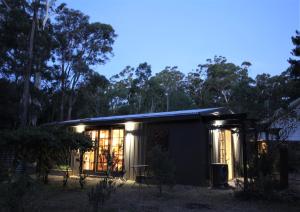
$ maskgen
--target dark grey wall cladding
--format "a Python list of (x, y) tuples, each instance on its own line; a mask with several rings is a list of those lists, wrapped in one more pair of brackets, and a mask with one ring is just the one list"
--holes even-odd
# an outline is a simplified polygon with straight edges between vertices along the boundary
[(208, 152), (208, 144), (207, 131), (205, 125), (199, 120), (189, 120), (191, 121), (186, 121), (150, 124), (148, 127), (148, 136), (147, 149), (149, 150), (154, 143), (155, 142), (163, 142), (166, 138), (168, 141), (168, 148), (172, 158), (176, 166), (176, 183), (180, 184), (199, 185), (204, 185), (207, 183)]

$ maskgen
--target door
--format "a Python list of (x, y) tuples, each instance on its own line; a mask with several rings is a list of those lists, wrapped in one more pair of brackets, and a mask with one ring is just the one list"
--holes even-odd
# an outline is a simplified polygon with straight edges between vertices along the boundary
[(215, 149), (214, 151), (218, 153), (217, 160), (216, 162), (219, 163), (223, 164), (227, 164), (228, 168), (228, 180), (232, 180), (234, 175), (233, 170), (233, 155), (232, 146), (231, 131), (229, 130), (220, 129), (222, 130), (217, 130), (216, 132), (218, 131), (217, 141), (217, 145), (214, 145), (218, 148), (217, 151)]
[[(83, 170), (92, 171), (94, 171), (95, 167), (95, 152), (94, 150), (90, 150), (92, 151), (85, 152), (83, 158)], [(86, 134), (91, 137), (92, 140), (94, 145), (95, 145), (96, 141), (97, 143), (98, 137), (98, 130), (94, 130), (90, 131), (87, 131)]]
[(109, 150), (109, 135), (110, 131), (107, 129), (103, 130), (100, 130), (99, 133), (98, 153), (97, 162), (97, 171), (99, 172), (106, 171), (107, 169), (107, 154)]
[[(124, 158), (124, 129), (122, 128), (112, 128), (110, 129), (105, 129), (99, 130), (99, 139), (97, 151), (97, 167), (96, 171), (100, 172), (104, 172), (107, 171), (109, 165), (111, 166), (111, 171), (116, 172), (120, 172), (123, 170)], [(108, 163), (110, 159), (110, 164), (108, 164)]]
[(228, 180), (234, 179), (233, 178), (233, 161), (232, 146), (231, 131), (229, 130), (225, 130), (225, 134), (226, 150), (226, 163), (228, 166)]

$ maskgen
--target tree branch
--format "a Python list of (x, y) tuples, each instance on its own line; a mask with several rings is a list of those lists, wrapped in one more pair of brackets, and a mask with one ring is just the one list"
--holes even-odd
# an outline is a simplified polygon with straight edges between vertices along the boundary
[(2, 2), (6, 7), (9, 12), (11, 9), (5, 0), (1, 0)]

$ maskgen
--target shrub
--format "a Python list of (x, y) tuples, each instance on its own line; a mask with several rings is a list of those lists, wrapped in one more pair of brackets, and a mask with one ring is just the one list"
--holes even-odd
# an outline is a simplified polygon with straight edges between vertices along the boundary
[[(82, 153), (92, 148), (92, 140), (88, 136), (69, 131), (67, 129), (60, 127), (51, 127), (38, 127), (22, 128), (15, 130), (4, 130), (0, 131), (0, 149), (13, 149), (14, 158), (14, 165), (21, 163), (23, 164), (36, 162), (36, 175), (46, 183), (48, 182), (48, 175), (50, 170), (54, 165), (69, 164), (71, 151), (79, 149)], [(66, 166), (66, 175), (62, 184), (66, 185), (68, 178), (68, 166)], [(10, 169), (15, 170), (15, 166)]]
[(117, 186), (115, 181), (107, 178), (103, 178), (95, 187), (92, 188), (88, 194), (89, 201), (93, 209), (93, 211), (97, 212), (98, 210), (104, 206), (105, 201), (109, 200), (111, 196), (112, 193), (116, 191)]
[(0, 203), (3, 206), (0, 208), (6, 208), (10, 210), (11, 211), (23, 211), (24, 203), (24, 198), (27, 193), (33, 188), (34, 181), (28, 176), (24, 174), (23, 174), (19, 176), (18, 176), (7, 182), (1, 184), (0, 191), (0, 196), (2, 201)]
[(175, 166), (172, 160), (171, 160), (167, 151), (163, 151), (160, 146), (157, 145), (152, 148), (148, 155), (148, 160), (150, 167), (150, 169), (152, 172), (158, 187), (160, 196), (162, 193), (162, 188), (163, 184), (168, 184), (166, 185), (173, 186), (175, 183)]

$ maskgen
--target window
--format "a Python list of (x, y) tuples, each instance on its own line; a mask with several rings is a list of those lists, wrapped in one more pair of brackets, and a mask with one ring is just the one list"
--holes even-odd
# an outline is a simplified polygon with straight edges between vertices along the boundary
[[(83, 169), (86, 170), (94, 170), (95, 164), (95, 152), (93, 151), (87, 151), (89, 152), (85, 152), (83, 158)], [(87, 131), (86, 134), (89, 135), (92, 139), (94, 145), (95, 147), (95, 144), (98, 139), (97, 140), (98, 135), (98, 131), (94, 130), (95, 131)]]
[(97, 171), (106, 171), (107, 169), (107, 155), (109, 151), (109, 134), (110, 130), (100, 130), (100, 133), (98, 147), (98, 156), (97, 167)]
[[(124, 152), (123, 154), (124, 146), (124, 129), (120, 128), (108, 128), (104, 129), (88, 131), (87, 134), (91, 136), (93, 141), (95, 141), (94, 145), (96, 150), (85, 153), (84, 158), (84, 166), (83, 166), (85, 170), (94, 170), (98, 172), (102, 172), (107, 171), (109, 160), (108, 162), (108, 158), (111, 158), (111, 162), (112, 168), (114, 172), (121, 172), (123, 169)], [(93, 162), (96, 161), (96, 164)]]

